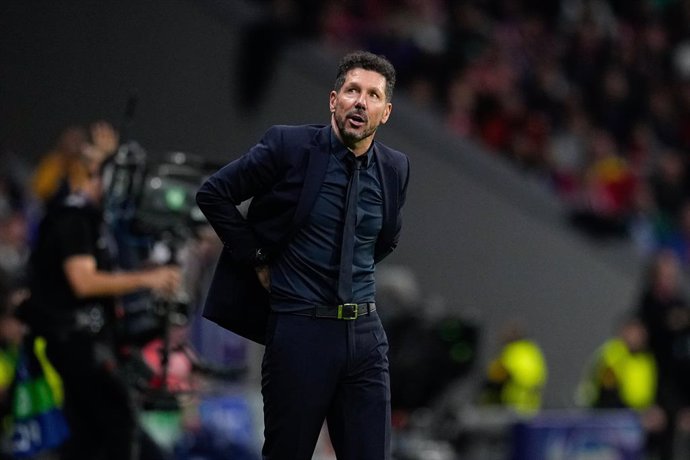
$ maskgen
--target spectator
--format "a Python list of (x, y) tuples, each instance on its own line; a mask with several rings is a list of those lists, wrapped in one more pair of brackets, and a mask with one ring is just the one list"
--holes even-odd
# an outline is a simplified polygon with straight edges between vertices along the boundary
[(588, 151), (589, 157), (588, 163), (584, 172), (583, 181), (579, 199), (580, 203), (576, 205), (573, 221), (584, 229), (597, 236), (622, 236), (626, 234), (627, 222), (631, 210), (632, 194), (635, 188), (635, 179), (629, 166), (623, 157), (619, 153), (617, 145), (612, 135), (607, 131), (599, 129), (591, 137)]
[(592, 124), (586, 112), (580, 103), (573, 99), (566, 106), (566, 112), (563, 123), (557, 126), (553, 131), (546, 153), (554, 189), (559, 197), (567, 204), (574, 206), (580, 192), (582, 183), (582, 173), (587, 162), (587, 145), (592, 132)]
[(29, 228), (27, 218), (23, 211), (12, 209), (0, 210), (0, 270), (3, 270), (12, 280), (13, 284), (20, 284), (25, 282), (25, 272), (29, 254)]
[(664, 249), (653, 257), (646, 275), (636, 313), (639, 315), (649, 334), (649, 345), (657, 363), (658, 371), (658, 386), (657, 401), (667, 414), (669, 422), (663, 436), (662, 458), (670, 458), (676, 430), (687, 422), (688, 409), (690, 405), (690, 394), (687, 390), (690, 386), (690, 356), (687, 352), (690, 341), (690, 307), (681, 283), (682, 277), (681, 266), (676, 254)]
[(654, 194), (654, 199), (666, 221), (672, 223), (680, 213), (688, 194), (687, 182), (688, 184), (687, 167), (682, 155), (678, 151), (668, 148), (661, 152), (655, 167), (652, 171), (648, 181)]
[(446, 99), (446, 126), (454, 133), (460, 136), (468, 137), (474, 134), (476, 128), (474, 117), (474, 112), (476, 101), (476, 94), (474, 89), (463, 73), (459, 73), (452, 77), (448, 87)]
[[(36, 378), (39, 374), (44, 378), (45, 389), (51, 394), (42, 394), (37, 384), (33, 382), (35, 393), (29, 396), (22, 394), (30, 401), (21, 401), (24, 407), (36, 403), (37, 398), (41, 398), (40, 407), (35, 407), (30, 415), (36, 415), (41, 410), (42, 424), (36, 430), (31, 441), (20, 443), (13, 437), (12, 442), (3, 442), (0, 448), (0, 460), (7, 460), (15, 458), (15, 443), (21, 444), (20, 450), (41, 451), (41, 455), (54, 454), (56, 449), (64, 442), (65, 434), (57, 435), (64, 426), (64, 420), (49, 411), (59, 411), (63, 401), (63, 392), (61, 378), (45, 355), (45, 339), (32, 335), (26, 325), (15, 316), (16, 309), (29, 295), (27, 290), (13, 285), (12, 279), (0, 270), (0, 418), (2, 422), (0, 429), (0, 438), (7, 441), (8, 437), (22, 432), (20, 428), (16, 428), (14, 417), (18, 407), (17, 398), (21, 398), (17, 390), (18, 366), (22, 366), (20, 356), (36, 355), (38, 367), (31, 370), (38, 375), (32, 374), (24, 378)], [(41, 436), (49, 431), (54, 435), (50, 441)], [(27, 362), (23, 362), (23, 366), (30, 366)]]
[(9, 410), (9, 392), (10, 386), (14, 377), (14, 367), (17, 356), (17, 348), (22, 341), (26, 331), (25, 325), (13, 317), (13, 309), (19, 300), (21, 294), (13, 289), (9, 278), (4, 272), (0, 271), (0, 405), (2, 408), (2, 415), (6, 415)]
[(501, 348), (497, 356), (489, 363), (480, 396), (480, 403), (488, 405), (498, 405), (509, 409), (521, 414), (533, 414), (541, 408), (541, 393), (547, 381), (547, 365), (540, 347), (535, 341), (527, 337), (522, 327), (516, 324), (508, 324), (501, 335)]
[(102, 161), (117, 149), (119, 140), (119, 135), (111, 125), (104, 121), (97, 121), (89, 126), (89, 131), (78, 125), (73, 125), (66, 128), (61, 132), (53, 149), (43, 156), (34, 172), (31, 182), (32, 190), (36, 197), (46, 204), (54, 200), (59, 200), (88, 181), (89, 173), (84, 161), (85, 158), (98, 162)]
[(83, 149), (87, 136), (85, 130), (77, 125), (67, 127), (62, 131), (53, 149), (42, 157), (32, 177), (32, 190), (36, 197), (45, 203), (49, 202), (53, 197), (65, 194), (71, 184), (76, 184), (85, 180), (87, 176), (81, 157)]
[(659, 247), (659, 236), (666, 231), (665, 227), (666, 223), (653, 197), (651, 188), (647, 182), (641, 181), (635, 189), (634, 196), (632, 197), (631, 212), (627, 224), (628, 232), (636, 252), (643, 260), (647, 260), (652, 257)]
[(652, 407), (656, 401), (657, 379), (656, 359), (648, 349), (647, 332), (642, 322), (634, 317), (626, 319), (619, 328), (615, 336), (604, 342), (596, 351), (581, 387), (583, 401), (586, 406), (596, 408), (627, 408), (642, 410)]
[(677, 257), (683, 269), (690, 267), (690, 199), (686, 199), (671, 226), (667, 230), (663, 232), (659, 239), (660, 247), (666, 249), (673, 251)]
[(656, 362), (653, 354), (649, 351), (646, 328), (640, 320), (633, 316), (625, 319), (616, 332), (615, 336), (605, 341), (595, 352), (588, 366), (583, 380), (578, 387), (578, 402), (586, 407), (604, 409), (628, 408), (639, 412), (642, 425), (646, 430), (648, 443), (647, 452), (657, 450), (659, 434), (665, 429), (666, 421), (665, 413), (657, 404), (657, 388), (658, 376)]

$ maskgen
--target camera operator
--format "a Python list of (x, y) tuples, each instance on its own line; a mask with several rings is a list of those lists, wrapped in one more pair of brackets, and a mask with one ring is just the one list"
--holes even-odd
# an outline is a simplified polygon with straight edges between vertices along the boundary
[(75, 188), (65, 199), (48, 209), (41, 223), (36, 243), (31, 256), (29, 285), (32, 295), (21, 316), (35, 333), (43, 335), (47, 341), (47, 355), (63, 379), (65, 396), (64, 411), (70, 425), (71, 435), (61, 458), (97, 460), (102, 459), (125, 460), (140, 458), (153, 459), (156, 455), (145, 451), (146, 447), (137, 424), (136, 406), (133, 391), (118, 369), (116, 334), (119, 296), (144, 290), (151, 290), (165, 299), (171, 297), (182, 281), (179, 267), (167, 266), (124, 272), (114, 271), (115, 250), (106, 230), (102, 209), (101, 165), (93, 161), (88, 165), (89, 180)]

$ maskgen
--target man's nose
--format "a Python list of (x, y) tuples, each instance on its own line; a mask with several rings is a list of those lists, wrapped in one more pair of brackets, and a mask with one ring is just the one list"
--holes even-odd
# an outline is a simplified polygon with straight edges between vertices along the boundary
[(356, 108), (366, 109), (366, 100), (364, 96), (365, 95), (360, 95), (360, 97), (356, 100), (355, 105)]

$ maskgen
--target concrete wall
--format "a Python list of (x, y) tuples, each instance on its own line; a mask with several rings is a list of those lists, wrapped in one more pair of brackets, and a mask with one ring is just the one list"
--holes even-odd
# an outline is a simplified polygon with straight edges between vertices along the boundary
[[(236, 99), (238, 39), (242, 24), (237, 19), (254, 15), (245, 4), (230, 2), (194, 2), (179, 0), (96, 2), (16, 1), (4, 6), (0, 18), (0, 139), (3, 145), (32, 161), (47, 148), (59, 129), (70, 121), (103, 117), (119, 123), (128, 98), (136, 90), (139, 102), (129, 134), (153, 154), (179, 149), (221, 162), (235, 158), (253, 144), (268, 125), (278, 123), (328, 122), (328, 95), (334, 75), (335, 57), (319, 48), (291, 42), (279, 56), (267, 93), (250, 109), (241, 107)], [(399, 248), (382, 266), (406, 265), (417, 275), (425, 303), (475, 317), (483, 326), (481, 361), (495, 348), (495, 334), (504, 320), (522, 318), (545, 350), (551, 373), (544, 401), (550, 407), (569, 406), (576, 381), (587, 357), (609, 333), (617, 315), (632, 305), (638, 293), (639, 264), (627, 247), (593, 245), (565, 227), (561, 206), (532, 181), (527, 181), (505, 163), (442, 131), (442, 123), (429, 114), (419, 113), (398, 93), (391, 122), (381, 130), (379, 139), (411, 156), (412, 174), (403, 237)]]

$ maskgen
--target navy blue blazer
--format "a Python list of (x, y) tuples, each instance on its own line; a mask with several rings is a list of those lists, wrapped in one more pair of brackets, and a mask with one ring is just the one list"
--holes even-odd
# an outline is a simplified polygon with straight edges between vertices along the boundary
[[(258, 343), (265, 343), (265, 330), (269, 309), (269, 294), (259, 283), (252, 264), (256, 249), (261, 248), (271, 257), (280, 252), (306, 220), (315, 202), (327, 168), (330, 148), (330, 126), (318, 125), (273, 126), (264, 135), (261, 140), (244, 155), (220, 169), (203, 183), (196, 195), (197, 204), (224, 244), (205, 302), (203, 316), (229, 330)], [(382, 226), (375, 248), (375, 262), (379, 262), (397, 246), (401, 228), (401, 216), (409, 178), (409, 161), (405, 155), (375, 141), (374, 146), (382, 187), (384, 205)], [(246, 215), (236, 207), (251, 198)]]

